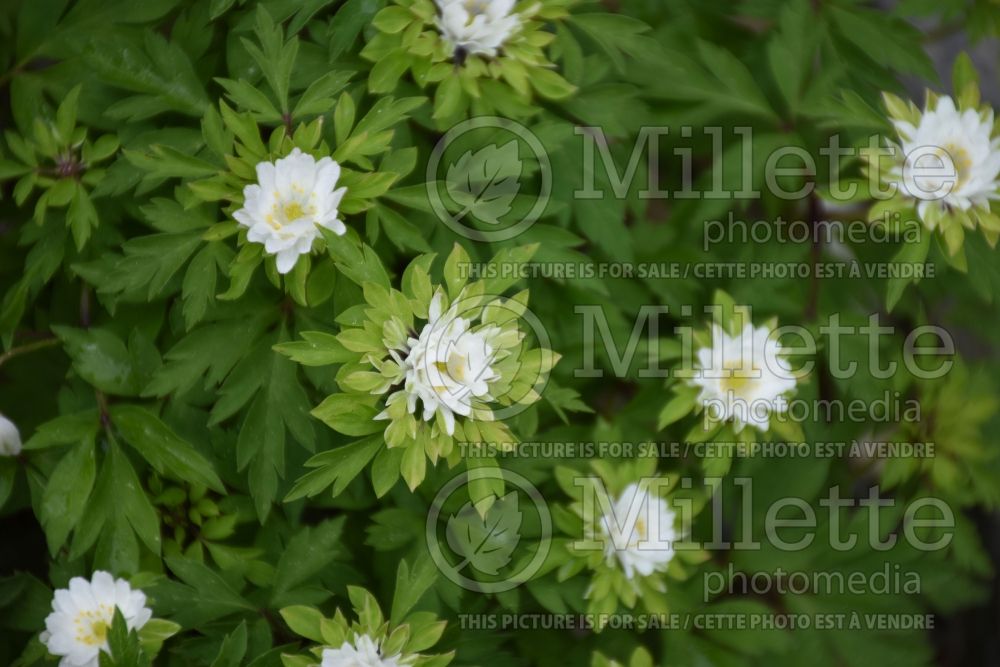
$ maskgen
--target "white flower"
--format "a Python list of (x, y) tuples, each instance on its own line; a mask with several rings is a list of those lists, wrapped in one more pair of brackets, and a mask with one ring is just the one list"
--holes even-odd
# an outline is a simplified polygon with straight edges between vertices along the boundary
[(498, 51), (520, 26), (520, 17), (512, 12), (516, 0), (436, 0), (440, 13), (436, 20), (437, 26), (445, 40), (453, 45), (456, 49), (460, 48), (470, 55), (477, 54), (495, 58)]
[(11, 457), (19, 455), (22, 450), (22, 444), (19, 432), (15, 424), (0, 414), (0, 456), (7, 456)]
[(473, 399), (490, 401), (489, 383), (499, 377), (493, 369), (494, 349), (489, 340), (498, 329), (494, 327), (473, 331), (468, 320), (458, 317), (454, 305), (445, 313), (441, 313), (441, 295), (439, 291), (430, 303), (428, 321), (417, 339), (408, 338), (409, 351), (405, 359), (399, 360), (405, 371), (405, 390), (409, 414), (415, 413), (418, 398), (423, 403), (423, 420), (432, 421), (436, 412), (441, 412), (449, 435), (454, 435), (455, 415), (471, 416)]
[(730, 338), (717, 324), (712, 328), (712, 347), (700, 349), (697, 355), (699, 369), (691, 382), (701, 390), (698, 398), (713, 421), (724, 421), (732, 419), (738, 434), (747, 423), (765, 433), (769, 428), (770, 413), (787, 411), (786, 394), (795, 388), (797, 379), (786, 359), (780, 355), (782, 348), (779, 342), (771, 336), (771, 330), (766, 327), (755, 328), (748, 323), (740, 334)]
[(974, 207), (989, 207), (989, 199), (996, 199), (1000, 181), (1000, 137), (992, 138), (994, 123), (993, 111), (981, 112), (975, 109), (958, 110), (951, 97), (940, 97), (935, 109), (926, 109), (916, 126), (904, 120), (893, 120), (894, 125), (902, 141), (903, 164), (895, 168), (892, 175), (904, 195), (919, 200), (918, 212), (922, 220), (932, 226), (936, 217), (927, 215), (932, 206), (947, 207), (964, 211)]
[(355, 634), (354, 644), (345, 641), (339, 648), (323, 650), (321, 667), (403, 667), (411, 660), (403, 658), (401, 654), (390, 656), (382, 656), (377, 642), (367, 635)]
[(646, 576), (665, 569), (675, 554), (674, 543), (677, 537), (674, 513), (663, 498), (653, 495), (639, 484), (633, 483), (627, 487), (611, 507), (612, 513), (601, 516), (601, 526), (604, 536), (604, 549), (607, 560), (612, 562), (616, 557), (629, 580), (637, 575)]
[(288, 156), (273, 162), (261, 162), (256, 167), (258, 183), (246, 186), (244, 190), (244, 206), (233, 214), (235, 219), (248, 229), (247, 239), (251, 242), (263, 244), (267, 253), (277, 256), (277, 269), (281, 274), (289, 273), (301, 255), (309, 253), (316, 238), (320, 236), (319, 226), (328, 229), (339, 235), (346, 234), (346, 226), (338, 217), (338, 208), (346, 191), (346, 187), (336, 188), (341, 172), (340, 165), (328, 156), (318, 160), (296, 148)]
[(46, 619), (46, 631), (42, 633), (41, 640), (52, 655), (61, 656), (59, 667), (97, 667), (99, 663), (99, 651), (108, 651), (107, 635), (113, 621), (115, 608), (120, 609), (128, 628), (139, 630), (151, 617), (151, 610), (145, 606), (146, 598), (142, 591), (132, 589), (126, 580), (113, 578), (108, 572), (96, 571), (90, 582), (81, 577), (75, 577), (70, 580), (68, 589), (56, 589), (52, 606), (53, 610)]

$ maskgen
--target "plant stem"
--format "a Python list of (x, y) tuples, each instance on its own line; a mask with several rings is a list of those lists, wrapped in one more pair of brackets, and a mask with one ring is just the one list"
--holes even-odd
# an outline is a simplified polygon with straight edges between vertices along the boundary
[(58, 345), (60, 341), (56, 338), (50, 338), (44, 340), (38, 341), (13, 348), (0, 355), (0, 366), (2, 366), (11, 359), (18, 356)]
[(822, 261), (822, 252), (819, 235), (819, 225), (821, 212), (818, 198), (814, 192), (809, 196), (808, 209), (809, 224), (813, 235), (811, 242), (810, 254), (811, 270), (809, 289), (804, 316), (805, 321), (811, 322), (816, 319), (818, 312), (820, 289), (817, 266)]

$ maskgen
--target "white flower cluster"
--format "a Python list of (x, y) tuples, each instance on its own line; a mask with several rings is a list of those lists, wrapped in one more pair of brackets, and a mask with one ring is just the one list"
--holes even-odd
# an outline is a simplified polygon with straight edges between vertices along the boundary
[(732, 420), (737, 434), (748, 424), (763, 432), (769, 431), (771, 413), (788, 411), (787, 395), (796, 388), (797, 379), (786, 358), (781, 355), (782, 347), (767, 327), (755, 328), (748, 323), (739, 334), (730, 337), (718, 324), (712, 327), (712, 347), (699, 349), (697, 356), (698, 366), (696, 375), (690, 382), (701, 389), (698, 398), (712, 419), (719, 421)]
[(40, 637), (52, 655), (61, 656), (59, 667), (98, 667), (100, 651), (109, 651), (107, 636), (112, 625), (116, 607), (120, 610), (129, 630), (142, 628), (151, 618), (152, 612), (146, 606), (146, 598), (142, 591), (132, 589), (128, 582), (103, 571), (95, 571), (90, 581), (81, 577), (75, 577), (70, 580), (68, 589), (60, 589), (55, 591), (51, 612), (45, 620), (46, 629)]
[(893, 123), (902, 143), (903, 162), (895, 167), (892, 175), (903, 194), (918, 201), (917, 209), (921, 219), (933, 229), (936, 217), (931, 214), (931, 207), (945, 207), (966, 211), (973, 207), (988, 208), (990, 200), (997, 199), (1000, 186), (1000, 137), (993, 138), (994, 120), (993, 110), (982, 112), (976, 109), (958, 110), (951, 96), (938, 99), (935, 108), (925, 110), (917, 124), (897, 119)]
[(338, 648), (323, 650), (321, 667), (403, 667), (412, 661), (399, 655), (385, 656), (381, 655), (379, 643), (366, 634), (355, 634), (353, 644), (346, 641)]
[(10, 457), (19, 455), (22, 450), (22, 444), (19, 431), (16, 425), (4, 416), (0, 414), (0, 456), (6, 456)]
[(470, 55), (496, 56), (499, 50), (521, 26), (520, 17), (513, 11), (515, 0), (437, 0), (439, 14), (436, 20), (436, 24), (444, 39), (456, 49), (460, 49)]
[(675, 555), (674, 543), (677, 538), (675, 523), (676, 516), (663, 498), (650, 494), (648, 489), (634, 482), (626, 488), (613, 504), (610, 512), (603, 516), (600, 523), (604, 537), (604, 548), (606, 557), (609, 562), (617, 559), (627, 578), (631, 580), (637, 575), (646, 576), (666, 568)]
[[(432, 421), (439, 411), (445, 422), (447, 434), (454, 435), (455, 415), (467, 417), (472, 414), (473, 400), (490, 401), (489, 383), (499, 378), (492, 366), (495, 359), (495, 350), (490, 341), (500, 328), (493, 326), (473, 331), (470, 321), (458, 316), (455, 303), (443, 314), (441, 307), (442, 296), (439, 291), (432, 300), (429, 309), (428, 320), (417, 338), (408, 338), (408, 352), (404, 358), (394, 351), (390, 352), (405, 371), (404, 391), (409, 414), (416, 413), (418, 399), (422, 404), (424, 421)], [(378, 418), (387, 418), (384, 411)]]
[(339, 205), (346, 191), (345, 187), (337, 188), (341, 173), (340, 165), (328, 156), (318, 160), (296, 148), (288, 156), (273, 162), (261, 162), (256, 167), (258, 183), (246, 186), (244, 190), (244, 206), (233, 214), (235, 219), (248, 229), (247, 238), (250, 242), (263, 244), (267, 253), (276, 256), (278, 272), (284, 274), (292, 270), (301, 255), (310, 253), (322, 226), (340, 236), (346, 234), (346, 228), (339, 216)]

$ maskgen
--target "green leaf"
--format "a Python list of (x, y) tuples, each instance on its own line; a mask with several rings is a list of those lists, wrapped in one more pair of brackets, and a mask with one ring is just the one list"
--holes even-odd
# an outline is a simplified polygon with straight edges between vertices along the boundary
[(625, 54), (633, 53), (637, 46), (642, 45), (642, 34), (649, 31), (650, 27), (638, 19), (622, 14), (603, 12), (601, 13), (579, 14), (573, 15), (571, 24), (581, 29), (600, 46), (620, 73), (625, 73)]
[(50, 447), (76, 443), (87, 439), (94, 440), (100, 426), (99, 413), (95, 408), (79, 412), (61, 415), (39, 426), (29, 440), (24, 443), (24, 450), (44, 449)]
[(299, 41), (294, 37), (285, 42), (282, 30), (274, 22), (263, 5), (257, 5), (255, 33), (260, 43), (260, 47), (244, 37), (241, 41), (257, 64), (278, 100), (281, 112), (289, 111), (288, 96), (292, 73), (298, 53)]
[(221, 100), (219, 105), (224, 124), (236, 137), (243, 145), (254, 161), (262, 161), (267, 155), (268, 151), (261, 140), (259, 128), (250, 113), (238, 113)]
[(181, 626), (176, 623), (163, 619), (152, 618), (138, 631), (139, 640), (145, 653), (154, 658), (160, 652), (163, 642), (175, 635), (181, 630)]
[[(935, 80), (937, 76), (934, 67), (924, 49), (912, 47), (920, 41), (921, 33), (914, 28), (887, 13), (859, 8), (843, 8), (831, 6), (826, 8), (839, 30), (841, 36), (881, 65), (903, 72), (916, 74), (926, 79)], [(879, 44), (879, 49), (869, 48), (873, 44)]]
[(368, 86), (371, 93), (388, 93), (395, 89), (401, 78), (411, 65), (412, 57), (409, 53), (402, 49), (398, 49), (380, 58), (371, 69), (368, 80)]
[(267, 122), (274, 122), (281, 119), (282, 115), (267, 95), (246, 81), (217, 78), (217, 82), (224, 87), (229, 97), (238, 107), (251, 112), (257, 116), (259, 120)]
[(978, 102), (978, 92), (980, 83), (978, 73), (970, 57), (966, 52), (962, 52), (955, 59), (952, 70), (952, 84), (954, 93), (957, 100), (962, 98), (968, 93), (965, 91), (972, 91), (973, 98)]
[(408, 116), (410, 112), (418, 108), (427, 100), (423, 97), (411, 97), (403, 98), (383, 97), (378, 100), (358, 123), (354, 130), (353, 135), (361, 135), (366, 133), (371, 136), (393, 127)]
[(312, 410), (311, 414), (322, 421), (334, 430), (349, 436), (364, 436), (385, 430), (385, 423), (373, 420), (380, 410), (375, 404), (377, 398), (344, 393), (329, 395), (319, 406)]
[(383, 497), (396, 484), (400, 477), (400, 472), (404, 451), (399, 448), (385, 448), (380, 450), (376, 456), (372, 466), (372, 483), (377, 497)]
[(85, 52), (86, 65), (106, 83), (138, 94), (111, 107), (108, 112), (111, 116), (136, 121), (172, 111), (200, 118), (208, 106), (208, 98), (188, 56), (178, 44), (169, 42), (154, 31), (146, 31), (141, 45), (121, 33), (97, 41)]
[(414, 491), (424, 479), (426, 474), (427, 458), (424, 447), (420, 441), (409, 443), (403, 450), (403, 455), (400, 464), (400, 473), (410, 490)]
[(352, 72), (334, 70), (313, 81), (299, 99), (292, 113), (295, 118), (311, 115), (328, 113), (336, 104), (335, 97), (346, 85), (352, 76)]
[(448, 292), (452, 299), (456, 299), (467, 282), (471, 263), (470, 257), (466, 251), (459, 243), (455, 243), (451, 252), (446, 260), (444, 268), (444, 277)]
[(302, 605), (294, 605), (280, 609), (280, 614), (290, 629), (298, 635), (317, 643), (324, 643), (321, 627), (324, 617), (320, 610)]
[[(309, 414), (310, 399), (298, 380), (295, 364), (270, 350), (271, 341), (265, 340), (233, 372), (222, 389), (227, 404), (224, 410), (222, 400), (213, 411), (213, 421), (220, 421), (244, 404), (256, 393), (240, 431), (237, 445), (236, 460), (239, 471), (249, 467), (250, 490), (261, 522), (265, 520), (278, 493), (279, 478), (284, 477), (286, 430), (292, 435), (292, 439), (310, 451), (314, 449), (315, 433)], [(286, 336), (284, 329), (278, 332), (278, 341)]]
[(304, 0), (300, 5), (298, 9), (289, 23), (288, 28), (289, 34), (295, 34), (302, 30), (318, 12), (334, 2), (336, 0)]
[(414, 21), (416, 17), (405, 7), (397, 5), (391, 5), (384, 8), (377, 13), (372, 21), (372, 25), (379, 30), (386, 33), (394, 34), (400, 32), (409, 24)]
[(56, 119), (56, 128), (62, 144), (69, 144), (72, 140), (73, 130), (76, 125), (79, 96), (82, 88), (82, 84), (78, 84), (64, 97), (57, 110)]
[(120, 405), (112, 407), (111, 412), (112, 421), (121, 432), (126, 441), (161, 474), (170, 473), (189, 483), (206, 486), (221, 493), (225, 493), (225, 488), (209, 461), (190, 444), (179, 437), (153, 413), (140, 406)]
[(437, 566), (427, 553), (423, 552), (416, 560), (411, 568), (405, 559), (400, 561), (397, 571), (396, 583), (391, 610), (391, 623), (396, 624), (402, 623), (406, 615), (419, 601), (422, 596), (434, 585), (437, 580), (439, 572)]
[(246, 654), (248, 638), (246, 621), (244, 619), (234, 631), (226, 635), (215, 658), (211, 664), (211, 667), (240, 667)]
[[(920, 235), (919, 240), (913, 243), (905, 242), (893, 258), (892, 263), (903, 265), (921, 264), (925, 261), (929, 253), (932, 234), (924, 230)], [(886, 301), (886, 307), (889, 312), (893, 310), (901, 297), (907, 285), (913, 282), (910, 278), (894, 277), (889, 278)]]
[(467, 102), (458, 76), (450, 76), (440, 83), (435, 93), (433, 117), (438, 120), (450, 119), (460, 114)]
[(299, 478), (285, 499), (285, 503), (305, 497), (314, 497), (332, 485), (334, 497), (338, 496), (346, 487), (364, 468), (384, 443), (382, 435), (377, 434), (344, 446), (318, 454), (307, 461), (305, 466), (316, 469)]
[(539, 68), (532, 71), (530, 78), (530, 82), (535, 89), (542, 97), (553, 100), (561, 100), (566, 98), (576, 92), (577, 88), (556, 72), (552, 70)]
[(107, 637), (109, 653), (99, 653), (101, 667), (148, 667), (152, 664), (150, 658), (146, 655), (140, 642), (136, 630), (129, 629), (121, 610), (119, 607), (115, 607), (113, 619), (111, 627), (107, 633)]
[(123, 155), (135, 166), (148, 172), (151, 176), (162, 179), (175, 178), (191, 179), (216, 175), (220, 170), (217, 165), (192, 155), (183, 152), (171, 146), (154, 144), (149, 147), (147, 151), (125, 150)]
[(272, 592), (272, 601), (278, 600), (282, 595), (315, 578), (337, 555), (340, 548), (344, 524), (344, 517), (325, 521), (316, 526), (303, 528), (286, 545), (277, 564)]
[(96, 477), (95, 445), (92, 437), (82, 440), (63, 457), (53, 472), (45, 488), (40, 509), (40, 518), (45, 530), (50, 553), (55, 554), (65, 542), (72, 528), (76, 525), (84, 510)]
[(166, 557), (165, 562), (172, 572), (183, 584), (176, 582), (163, 582), (154, 589), (158, 600), (174, 612), (173, 616), (176, 621), (187, 627), (193, 627), (210, 620), (235, 613), (257, 613), (257, 609), (217, 573), (202, 563), (187, 558), (173, 557)]
[(123, 342), (113, 333), (104, 329), (94, 328), (83, 330), (60, 326), (52, 328), (63, 343), (66, 351), (73, 361), (74, 370), (86, 381), (97, 389), (112, 395), (133, 396), (137, 395), (140, 389), (130, 353)]
[(210, 306), (214, 305), (217, 288), (218, 269), (227, 265), (232, 259), (232, 252), (221, 243), (208, 243), (194, 256), (185, 275), (182, 286), (183, 312), (186, 327), (188, 331), (204, 318)]
[(329, 42), (330, 58), (335, 59), (352, 47), (364, 28), (369, 25), (379, 8), (381, 4), (368, 0), (347, 0), (338, 10), (330, 23), (328, 34)]
[(209, 17), (213, 20), (217, 19), (223, 15), (235, 4), (236, 0), (211, 0), (209, 8)]
[[(504, 479), (499, 475), (494, 473), (499, 472), (499, 464), (495, 457), (485, 456), (478, 457), (468, 456), (465, 461), (470, 480), (468, 486), (469, 496), (478, 511), (485, 512), (496, 498), (503, 496), (505, 485)], [(480, 469), (491, 469), (493, 473), (482, 474), (475, 472)]]
[(91, 164), (100, 162), (110, 157), (118, 151), (120, 145), (118, 137), (110, 134), (100, 136), (93, 144), (85, 144), (83, 150), (83, 158), (85, 162)]
[(77, 185), (67, 211), (67, 220), (74, 238), (76, 247), (78, 251), (82, 250), (90, 236), (93, 229), (97, 228), (99, 220), (97, 212), (88, 193), (81, 185)]
[(334, 335), (321, 332), (302, 332), (303, 341), (296, 341), (281, 343), (274, 346), (274, 350), (305, 366), (322, 366), (342, 363), (355, 360), (358, 354), (348, 350)]
[(682, 419), (693, 411), (697, 394), (697, 390), (686, 388), (670, 399), (659, 414), (657, 424), (657, 430), (661, 430), (667, 426)]
[(125, 257), (115, 265), (100, 287), (102, 293), (120, 294), (124, 297), (150, 300), (172, 289), (176, 289), (177, 283), (175, 279), (185, 264), (201, 243), (200, 235), (195, 232), (181, 233), (152, 234), (127, 241), (123, 246)]
[[(106, 504), (103, 508), (111, 518), (124, 517), (131, 529), (154, 554), (159, 554), (161, 544), (159, 519), (148, 498), (131, 464), (125, 455), (117, 446), (113, 446), (109, 453), (111, 468), (110, 484), (107, 490)], [(105, 530), (105, 537), (109, 534)], [(112, 528), (116, 531), (121, 529)]]
[(326, 230), (322, 230), (328, 242), (328, 252), (337, 264), (338, 269), (347, 277), (359, 286), (363, 286), (365, 282), (372, 282), (386, 288), (390, 287), (389, 277), (381, 260), (376, 252), (366, 245), (360, 248), (350, 241), (334, 235)]

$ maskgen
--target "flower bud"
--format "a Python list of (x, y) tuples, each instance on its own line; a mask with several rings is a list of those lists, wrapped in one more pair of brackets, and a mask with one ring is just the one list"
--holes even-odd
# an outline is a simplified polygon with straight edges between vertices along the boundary
[(16, 425), (1, 414), (0, 415), (0, 456), (18, 456), (22, 450), (22, 444), (20, 434)]

